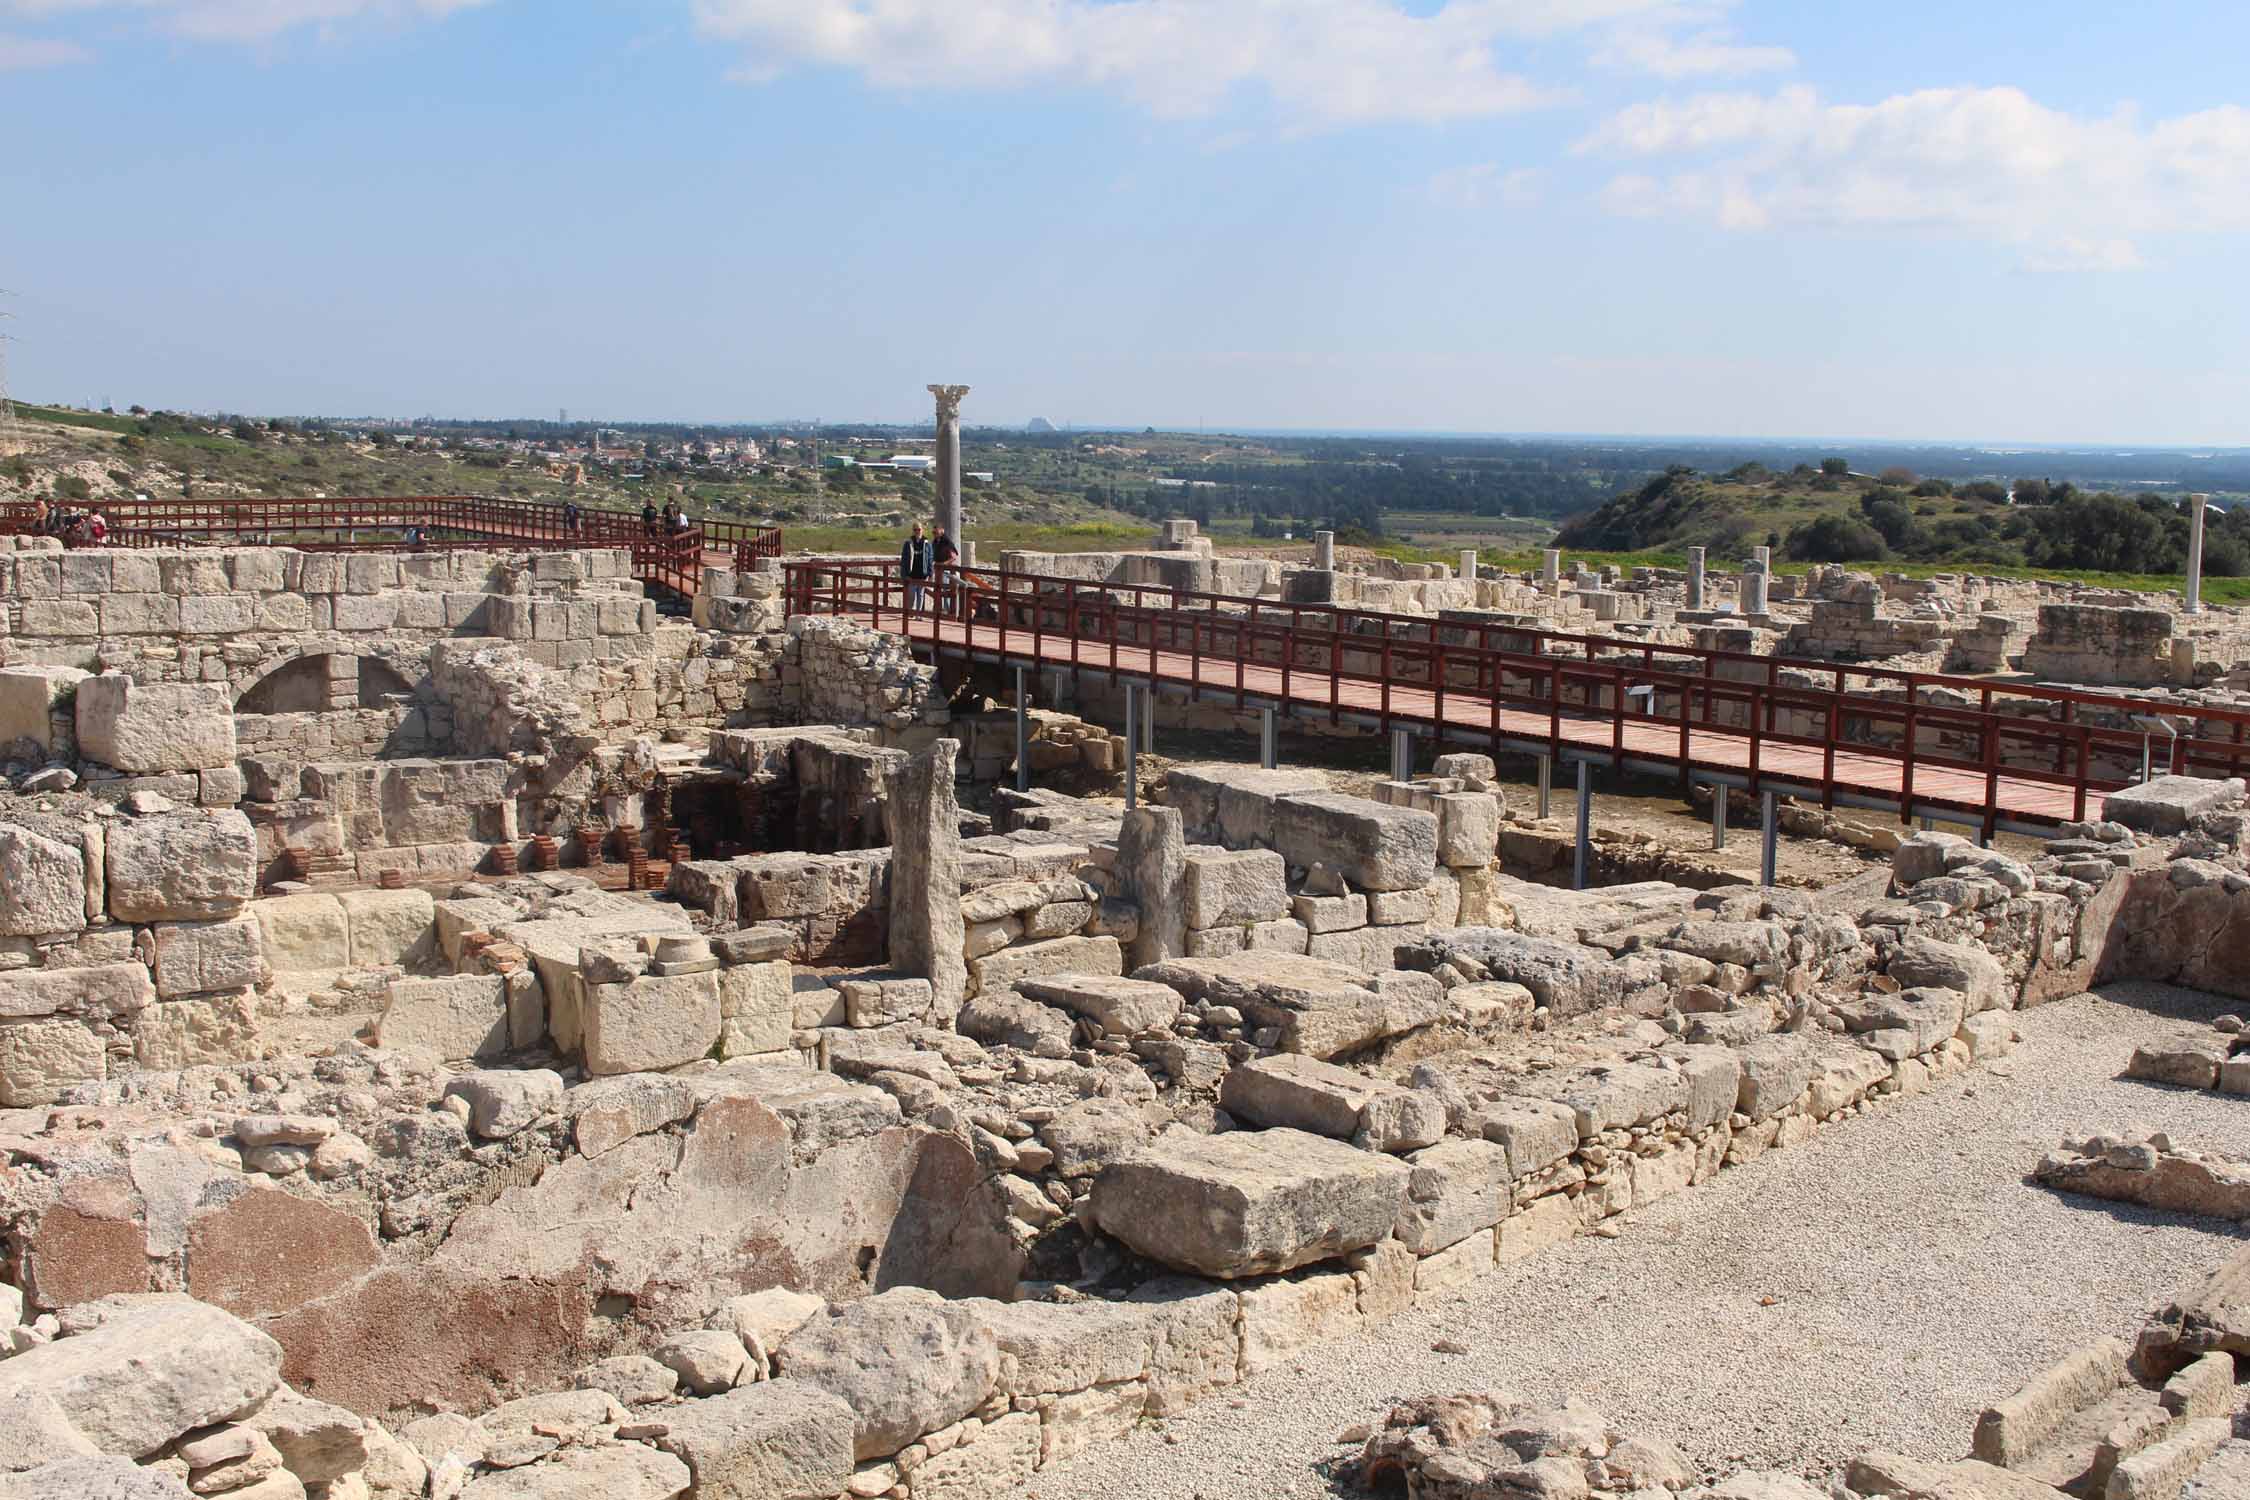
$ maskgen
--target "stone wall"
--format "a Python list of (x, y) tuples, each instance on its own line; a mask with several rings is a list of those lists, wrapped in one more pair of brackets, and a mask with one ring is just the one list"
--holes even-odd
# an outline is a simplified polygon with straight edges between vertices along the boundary
[(2050, 603), (2039, 606), (2037, 628), (2024, 651), (2024, 669), (2040, 679), (2092, 686), (2156, 686), (2171, 681), (2174, 616), (2169, 609), (2111, 607), (2081, 604)]

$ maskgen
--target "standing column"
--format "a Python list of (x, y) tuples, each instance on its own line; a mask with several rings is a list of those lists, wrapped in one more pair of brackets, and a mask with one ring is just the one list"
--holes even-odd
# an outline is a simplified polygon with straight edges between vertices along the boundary
[(1770, 548), (1757, 547), (1743, 573), (1741, 609), (1744, 615), (1765, 615), (1768, 610), (1768, 597)]
[(1473, 585), (1478, 579), (1478, 552), (1474, 549), (1464, 549), (1459, 553), (1460, 561), (1459, 577), (1464, 581)]
[(966, 385), (932, 385), (926, 387), (936, 401), (936, 428), (937, 522), (958, 547), (963, 546), (961, 505), (960, 402), (970, 390)]
[(1313, 535), (1314, 550), (1312, 564), (1313, 569), (1319, 571), (1333, 571), (1335, 566), (1334, 551), (1334, 533), (1330, 531), (1316, 531)]
[(1542, 583), (1551, 591), (1559, 585), (1561, 556), (1559, 549), (1545, 549), (1543, 554), (1542, 571)]
[(1686, 609), (1699, 612), (1705, 608), (1705, 582), (1706, 550), (1703, 546), (1687, 548)]
[(2205, 521), (2208, 498), (2207, 494), (2191, 494), (2188, 498), (2190, 527), (2183, 609), (2188, 614), (2199, 613), (2201, 608), (2201, 577), (2203, 561)]

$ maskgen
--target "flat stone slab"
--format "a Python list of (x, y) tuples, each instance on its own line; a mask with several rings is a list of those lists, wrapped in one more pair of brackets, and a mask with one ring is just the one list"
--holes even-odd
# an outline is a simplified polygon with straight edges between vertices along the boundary
[(1285, 1271), (1369, 1247), (1389, 1235), (1403, 1203), (1410, 1169), (1397, 1160), (1299, 1131), (1278, 1129), (1207, 1136), (1174, 1129), (1139, 1153), (1104, 1169), (1092, 1188), (1091, 1209), (1097, 1227), (1141, 1254), (1173, 1267), (1225, 1279)]
[(2123, 788), (2104, 797), (2103, 818), (2142, 832), (2164, 835), (2181, 833), (2194, 818), (2205, 813), (2225, 811), (2242, 805), (2246, 799), (2246, 784), (2242, 778), (2217, 779), (2171, 775), (2156, 777), (2141, 785)]
[(1337, 793), (1300, 793), (1275, 800), (1270, 836), (1274, 847), (1292, 864), (1304, 868), (1325, 863), (1354, 887), (1366, 891), (1416, 890), (1429, 884), (1437, 869), (1438, 821), (1434, 814)]
[(1013, 985), (1019, 995), (1088, 1018), (1110, 1036), (1127, 1037), (1150, 1029), (1167, 1028), (1180, 1013), (1183, 1002), (1180, 993), (1164, 984), (1115, 975), (1071, 975), (1020, 979)]

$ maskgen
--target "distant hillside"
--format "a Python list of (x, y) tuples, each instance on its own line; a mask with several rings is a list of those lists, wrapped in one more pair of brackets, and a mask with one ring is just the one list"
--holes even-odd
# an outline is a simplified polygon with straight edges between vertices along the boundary
[[(2165, 574), (2183, 571), (2188, 529), (2183, 497), (2082, 491), (2065, 482), (2017, 479), (2012, 491), (1993, 480), (1956, 485), (1893, 468), (1874, 476), (1854, 472), (1843, 459), (1777, 472), (1749, 463), (1714, 478), (1678, 465), (1563, 525), (1555, 545), (1600, 552), (1673, 551), (1701, 544), (1716, 562), (1740, 559), (1754, 546), (1770, 545), (1783, 560), (1823, 562), (1915, 562)], [(2250, 576), (2250, 510), (2209, 516), (2205, 567), (2212, 576)]]

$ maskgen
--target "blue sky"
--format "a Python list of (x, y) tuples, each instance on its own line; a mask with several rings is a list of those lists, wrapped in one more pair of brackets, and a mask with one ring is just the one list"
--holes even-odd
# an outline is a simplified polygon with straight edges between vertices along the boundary
[(275, 412), (859, 420), (926, 418), (928, 381), (968, 382), (971, 422), (1056, 422), (2250, 445), (2250, 82), (2250, 7), (2216, 0), (1986, 5), (1905, 0), (617, 0), (0, 0), (0, 197), (11, 209), (0, 257), (19, 396)]

